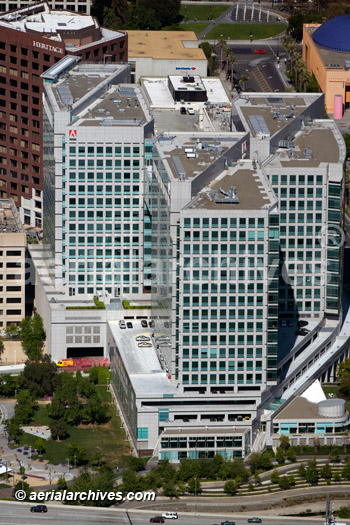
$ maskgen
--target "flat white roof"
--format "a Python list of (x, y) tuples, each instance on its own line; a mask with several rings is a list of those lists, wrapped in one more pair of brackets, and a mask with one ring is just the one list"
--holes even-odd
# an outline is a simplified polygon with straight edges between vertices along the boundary
[(151, 338), (152, 347), (139, 347), (135, 336), (142, 335), (151, 335), (150, 328), (141, 328), (141, 321), (134, 320), (132, 329), (120, 329), (118, 321), (109, 321), (108, 323), (117, 347), (122, 359), (136, 394), (143, 395), (148, 395), (168, 393), (174, 393), (176, 390), (172, 384), (165, 370), (162, 368)]
[[(171, 83), (176, 91), (180, 90), (189, 91), (204, 91), (205, 89), (204, 85), (200, 76), (195, 76), (191, 74), (190, 70), (188, 75), (174, 76), (169, 77)], [(188, 81), (189, 78), (193, 79), (193, 83)]]
[(230, 101), (223, 85), (219, 78), (202, 78), (203, 85), (204, 85), (207, 91), (208, 102), (212, 104), (225, 104), (229, 105)]
[[(165, 108), (173, 109), (176, 105), (168, 87), (168, 77), (162, 77), (158, 78), (150, 77), (144, 77), (142, 82), (147, 92), (151, 106), (159, 108)], [(194, 77), (200, 79), (202, 86), (207, 90), (208, 104), (219, 104), (230, 105), (230, 101), (221, 80), (217, 78), (208, 78)], [(180, 84), (182, 77), (170, 76), (171, 79), (175, 88)], [(203, 102), (194, 102), (190, 104), (197, 107), (204, 104)]]

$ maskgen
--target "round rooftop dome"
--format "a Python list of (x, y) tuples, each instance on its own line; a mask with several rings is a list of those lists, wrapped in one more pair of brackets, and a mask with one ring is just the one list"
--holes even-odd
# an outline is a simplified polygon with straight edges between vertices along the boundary
[(342, 417), (345, 413), (345, 400), (341, 399), (328, 399), (318, 403), (318, 412), (320, 416), (327, 417)]
[(313, 34), (313, 39), (315, 43), (325, 48), (336, 51), (346, 53), (350, 52), (350, 15), (346, 14), (332, 18), (321, 25)]

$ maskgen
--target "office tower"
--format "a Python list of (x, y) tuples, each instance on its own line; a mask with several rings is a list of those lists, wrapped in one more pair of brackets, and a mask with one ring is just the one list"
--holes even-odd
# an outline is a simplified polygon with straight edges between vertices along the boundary
[(108, 294), (113, 297), (126, 296), (140, 299), (144, 293), (145, 281), (143, 263), (143, 192), (145, 161), (150, 155), (145, 149), (145, 144), (153, 132), (153, 122), (137, 86), (127, 85), (130, 73), (130, 66), (77, 64), (78, 58), (66, 56), (61, 62), (43, 74), (44, 82), (44, 101), (45, 157), (46, 165), (44, 189), (44, 212), (47, 223), (44, 228), (44, 240), (54, 260), (54, 277), (57, 290), (64, 290), (65, 296), (76, 296)]
[(26, 237), (15, 205), (12, 199), (0, 199), (0, 268), (1, 272), (0, 277), (0, 330), (4, 330), (8, 326), (12, 324), (18, 325), (25, 315), (25, 265)]
[[(49, 2), (50, 7), (55, 10), (65, 10), (78, 12), (81, 14), (90, 14), (91, 4), (90, 0), (53, 0)], [(5, 12), (17, 10), (23, 8), (29, 8), (35, 4), (37, 5), (37, 3), (30, 0), (5, 0), (0, 3), (0, 11)]]
[(85, 62), (127, 62), (127, 38), (126, 34), (101, 28), (94, 17), (61, 11), (51, 11), (47, 3), (43, 2), (0, 16), (1, 39), (0, 48), (0, 197), (12, 197), (19, 208), (22, 223), (42, 228), (43, 153), (42, 106), (42, 82), (40, 75), (67, 54), (79, 57)]

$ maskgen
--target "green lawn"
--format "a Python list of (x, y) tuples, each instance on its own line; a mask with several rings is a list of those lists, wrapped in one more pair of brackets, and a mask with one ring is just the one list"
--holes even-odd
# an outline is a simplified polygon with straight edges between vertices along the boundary
[(182, 5), (180, 11), (181, 15), (188, 20), (194, 20), (196, 16), (198, 21), (206, 21), (209, 19), (216, 19), (222, 14), (229, 9), (229, 6), (209, 5)]
[[(327, 394), (333, 393), (335, 397), (336, 396), (339, 386), (337, 385), (332, 385), (326, 386), (322, 385), (323, 390), (327, 397), (329, 395)], [(350, 412), (350, 400), (349, 400), (347, 401), (346, 402), (346, 410)]]
[(206, 34), (205, 38), (211, 40), (218, 39), (222, 35), (224, 39), (231, 40), (250, 40), (250, 32), (252, 32), (254, 41), (275, 36), (283, 32), (287, 26), (279, 24), (219, 24)]
[(190, 31), (194, 31), (196, 35), (197, 35), (207, 27), (209, 25), (206, 23), (200, 22), (194, 23), (196, 22), (188, 22), (190, 23), (179, 24), (179, 29), (181, 30)]
[[(98, 425), (81, 425), (78, 427), (69, 427), (69, 437), (61, 442), (50, 440), (45, 442), (46, 448), (43, 458), (48, 460), (51, 464), (58, 464), (66, 461), (67, 455), (67, 444), (71, 442), (76, 442), (80, 445), (86, 448), (88, 458), (90, 465), (98, 449), (103, 454), (103, 460), (110, 464), (115, 466), (121, 463), (121, 459), (123, 455), (130, 454), (130, 449), (125, 437), (125, 432), (120, 423), (120, 419), (116, 414), (115, 404), (111, 402), (109, 406), (109, 415), (111, 418), (106, 424)], [(49, 420), (45, 406), (40, 406), (39, 410), (35, 413), (33, 423), (49, 424)], [(20, 440), (19, 446), (28, 445), (33, 446), (38, 437), (28, 434), (24, 434)], [(111, 394), (107, 391), (105, 385), (98, 387), (98, 393), (101, 399), (105, 401), (111, 401)]]

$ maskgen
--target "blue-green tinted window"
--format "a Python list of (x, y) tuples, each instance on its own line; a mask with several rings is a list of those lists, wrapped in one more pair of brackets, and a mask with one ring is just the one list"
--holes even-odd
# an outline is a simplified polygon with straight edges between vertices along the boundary
[(137, 430), (137, 439), (148, 439), (148, 427), (138, 427)]

